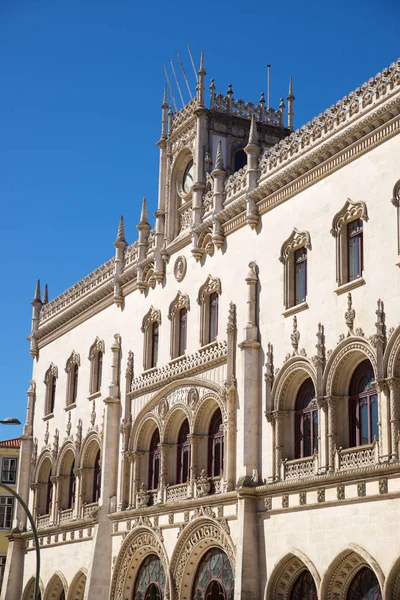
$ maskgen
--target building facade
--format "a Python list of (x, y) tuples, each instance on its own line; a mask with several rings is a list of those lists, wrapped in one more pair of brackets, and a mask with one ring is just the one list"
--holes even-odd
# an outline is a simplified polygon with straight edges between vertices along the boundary
[[(205, 69), (201, 60), (195, 99), (173, 115), (164, 96), (161, 124), (158, 209), (154, 229), (149, 225), (145, 199), (137, 228), (138, 240), (128, 246), (121, 217), (113, 258), (53, 301), (38, 286), (34, 297), (30, 347), (34, 362), (21, 454), (18, 490), (28, 500), (38, 525), (42, 563), (40, 586), (42, 600), (217, 600), (398, 600), (400, 596), (400, 539), (396, 532), (400, 516), (400, 270), (400, 60), (295, 132), (293, 128), (294, 98), (291, 86), (287, 100), (275, 110), (267, 107), (263, 95), (257, 106), (234, 99), (231, 86), (226, 95), (217, 94), (212, 80), (209, 102), (205, 100)], [(32, 599), (35, 568), (34, 540), (19, 509), (6, 567), (3, 600)]]
[(14, 497), (5, 489), (1, 485), (3, 483), (15, 489), (17, 477), (18, 461), (20, 446), (20, 439), (17, 438), (0, 441), (0, 465), (1, 471), (0, 482), (0, 591), (1, 591), (6, 562), (8, 543), (8, 536), (11, 531), (13, 521), (14, 509)]

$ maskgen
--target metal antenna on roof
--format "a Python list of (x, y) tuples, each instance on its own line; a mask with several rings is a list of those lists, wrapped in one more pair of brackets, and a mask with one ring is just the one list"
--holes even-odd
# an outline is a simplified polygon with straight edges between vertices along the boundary
[(175, 112), (178, 112), (175, 100), (170, 83), (167, 71), (165, 65), (163, 67), (167, 82), (172, 101), (174, 106)]
[(188, 43), (186, 43), (187, 47), (191, 62), (197, 84), (198, 78), (198, 77), (197, 73), (193, 59), (190, 48)]
[(185, 81), (189, 94), (190, 100), (193, 97), (191, 92), (188, 80), (186, 76), (186, 74), (178, 51), (176, 49), (176, 52), (180, 65), (183, 75)]
[(185, 105), (181, 91), (181, 90), (176, 74), (172, 60), (173, 59), (169, 59), (171, 67), (174, 77), (182, 103), (182, 107), (186, 106)]
[(271, 93), (270, 95), (271, 90), (270, 86), (271, 82), (270, 71), (271, 73), (271, 66), (269, 63), (267, 66), (267, 109), (269, 112), (270, 106), (270, 101)]

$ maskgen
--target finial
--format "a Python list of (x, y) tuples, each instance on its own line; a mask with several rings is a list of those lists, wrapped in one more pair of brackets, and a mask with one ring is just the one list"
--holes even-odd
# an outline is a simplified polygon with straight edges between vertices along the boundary
[(165, 109), (168, 109), (167, 94), (167, 87), (165, 84), (164, 88), (163, 101), (161, 107), (161, 108)]
[(349, 330), (347, 335), (349, 336), (353, 334), (353, 329), (355, 317), (355, 311), (352, 307), (352, 296), (350, 292), (348, 294), (347, 301), (347, 305), (348, 307), (346, 312), (345, 315), (346, 324)]
[(232, 83), (231, 85), (231, 82), (228, 86), (227, 95), (233, 95)]
[(122, 242), (126, 243), (124, 232), (124, 222), (123, 215), (120, 216), (120, 217), (117, 235), (116, 242)]
[(140, 219), (140, 223), (143, 223), (148, 224), (147, 205), (147, 201), (145, 195), (143, 198), (141, 212)]
[(293, 94), (292, 76), (290, 76), (289, 85), (289, 93), (287, 98), (288, 104), (288, 128), (293, 130), (294, 124), (294, 113), (293, 106), (295, 98)]
[(222, 142), (221, 138), (218, 142), (216, 157), (215, 166), (214, 165), (214, 170), (219, 171), (223, 171), (224, 169), (223, 159), (222, 148)]
[(204, 53), (202, 49), (201, 54), (200, 63), (200, 67), (198, 73), (198, 83), (196, 88), (197, 96), (197, 106), (200, 107), (204, 107), (204, 77), (206, 73), (204, 69)]
[(42, 303), (44, 304), (44, 305), (48, 303), (48, 284), (46, 283), (44, 288), (43, 299)]
[(34, 298), (32, 302), (33, 305), (38, 304), (42, 304), (41, 299), (40, 283), (40, 279), (37, 280), (37, 281)]
[(200, 64), (200, 68), (198, 74), (205, 74), (204, 67), (204, 50), (201, 50)]
[(259, 103), (263, 105), (265, 104), (265, 96), (264, 92), (261, 92)]
[(254, 113), (253, 113), (251, 117), (250, 133), (249, 134), (248, 145), (250, 146), (259, 145), (257, 128), (256, 121), (256, 117)]
[(267, 353), (266, 370), (265, 379), (272, 384), (274, 376), (273, 359), (273, 347), (271, 343), (267, 343)]

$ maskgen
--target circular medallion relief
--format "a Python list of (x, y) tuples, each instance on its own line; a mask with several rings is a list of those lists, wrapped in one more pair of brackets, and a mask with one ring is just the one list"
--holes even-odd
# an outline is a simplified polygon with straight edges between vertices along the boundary
[(180, 256), (176, 259), (174, 267), (174, 275), (177, 281), (181, 282), (184, 278), (186, 274), (187, 264), (186, 258), (184, 256)]

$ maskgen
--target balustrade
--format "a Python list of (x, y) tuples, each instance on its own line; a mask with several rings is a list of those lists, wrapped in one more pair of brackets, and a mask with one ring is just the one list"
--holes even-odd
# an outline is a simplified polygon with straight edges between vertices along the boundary
[(344, 449), (340, 448), (336, 449), (335, 454), (335, 470), (339, 471), (364, 467), (378, 463), (379, 459), (379, 444), (376, 439), (373, 444), (366, 445)]
[(286, 480), (297, 479), (307, 477), (312, 477), (318, 473), (318, 456), (316, 453), (314, 456), (291, 460), (285, 459), (281, 461), (281, 479)]

